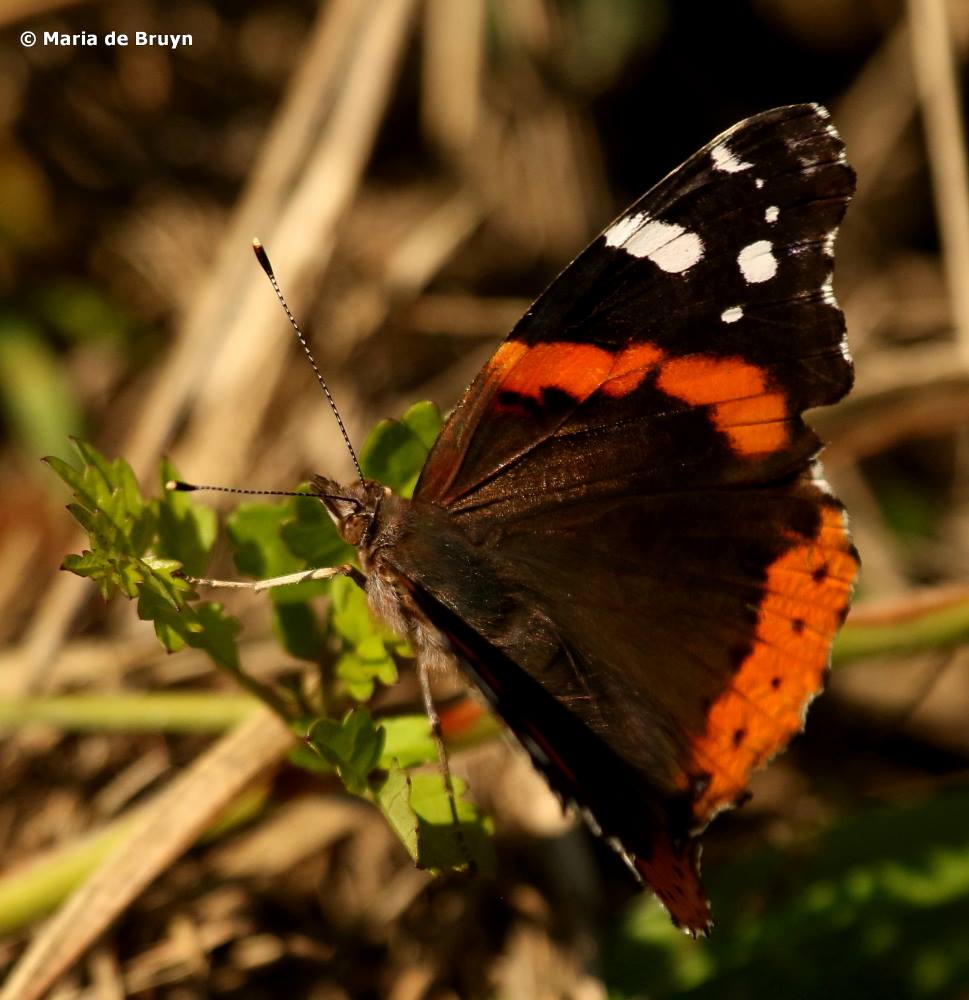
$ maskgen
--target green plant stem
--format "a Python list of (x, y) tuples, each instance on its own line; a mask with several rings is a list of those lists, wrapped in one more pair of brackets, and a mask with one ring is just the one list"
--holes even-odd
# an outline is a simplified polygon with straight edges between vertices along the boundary
[[(14, 729), (30, 724), (44, 723), (72, 730), (149, 731), (166, 732), (222, 732), (237, 724), (257, 707), (258, 701), (247, 694), (169, 693), (133, 694), (86, 694), (0, 701), (0, 729)], [(969, 642), (969, 597), (880, 616), (862, 611), (843, 628), (834, 646), (834, 665), (843, 666), (868, 658), (950, 648)], [(483, 720), (481, 735), (473, 725), (470, 733), (456, 732), (448, 738), (449, 745), (462, 746), (465, 742), (478, 743), (493, 734), (494, 726)]]
[(952, 648), (969, 642), (969, 597), (925, 607), (912, 606), (909, 610), (901, 609), (895, 614), (861, 614), (847, 622), (835, 642), (833, 660), (837, 667), (876, 656), (899, 655)]
[[(116, 847), (123, 843), (140, 816), (137, 809), (125, 814), (93, 834), (45, 853), (31, 862), (0, 877), (0, 937), (15, 933), (54, 910)], [(216, 839), (254, 818), (266, 804), (268, 788), (254, 788), (240, 796), (206, 832), (200, 840), (205, 841)]]
[(182, 732), (220, 732), (232, 728), (258, 707), (258, 703), (252, 696), (239, 694), (166, 692), (137, 694), (82, 694), (20, 699), (0, 699), (0, 729), (14, 729), (33, 724), (48, 724), (70, 730)]
[[(237, 724), (256, 708), (259, 701), (247, 694), (170, 692), (131, 694), (82, 694), (0, 701), (0, 729), (15, 729), (32, 724), (50, 724), (70, 730), (182, 732), (222, 732)], [(969, 643), (969, 597), (880, 615), (861, 610), (842, 630), (834, 646), (834, 665), (842, 666), (873, 657), (949, 648)], [(447, 742), (462, 746), (466, 736), (473, 744), (481, 741), (477, 732), (454, 732)], [(490, 736), (494, 729), (483, 721), (482, 735)]]
[(220, 668), (230, 676), (245, 690), (258, 699), (268, 708), (275, 713), (286, 726), (290, 726), (293, 722), (297, 713), (293, 711), (293, 707), (277, 694), (276, 690), (270, 685), (262, 683), (247, 673), (240, 667), (233, 667), (227, 664), (219, 664)]

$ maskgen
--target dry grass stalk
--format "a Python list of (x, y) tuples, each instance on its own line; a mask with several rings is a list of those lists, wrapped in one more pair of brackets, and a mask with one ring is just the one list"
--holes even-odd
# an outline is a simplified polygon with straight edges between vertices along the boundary
[(960, 90), (960, 77), (954, 58), (945, 0), (909, 0), (908, 7), (915, 77), (920, 97), (932, 176), (937, 218), (957, 340), (963, 365), (969, 366), (969, 196), (969, 171), (967, 167)]

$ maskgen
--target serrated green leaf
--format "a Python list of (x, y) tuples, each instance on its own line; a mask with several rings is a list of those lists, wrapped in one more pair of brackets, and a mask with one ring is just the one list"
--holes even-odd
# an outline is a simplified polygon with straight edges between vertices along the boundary
[(160, 472), (162, 494), (156, 505), (158, 541), (156, 547), (157, 554), (179, 561), (189, 575), (199, 576), (203, 574), (208, 564), (217, 535), (217, 517), (212, 509), (194, 503), (187, 493), (165, 489), (166, 482), (179, 479), (176, 468), (167, 460), (163, 460)]
[(149, 557), (142, 561), (149, 571), (144, 581), (143, 590), (153, 595), (170, 606), (172, 610), (179, 611), (183, 609), (194, 592), (188, 582), (174, 575), (178, 567), (178, 562)]
[(85, 549), (80, 555), (72, 554), (65, 557), (63, 564), (64, 568), (80, 576), (93, 577), (95, 573), (108, 571), (111, 567), (107, 556), (101, 552), (93, 552)]
[(76, 499), (82, 506), (93, 514), (98, 511), (100, 500), (96, 485), (104, 485), (99, 476), (93, 483), (89, 481), (89, 475), (85, 466), (78, 469), (56, 456), (50, 455), (45, 460), (49, 466), (71, 489)]
[(98, 498), (106, 496), (120, 484), (115, 480), (110, 461), (104, 456), (92, 445), (83, 439), (74, 437), (71, 440), (83, 463), (85, 471), (89, 477), (89, 483)]
[(170, 653), (186, 644), (204, 651), (218, 664), (236, 669), (238, 665), (238, 653), (235, 637), (240, 627), (238, 620), (225, 614), (220, 605), (213, 603), (203, 603), (191, 607), (184, 600), (192, 591), (187, 582), (174, 578), (166, 578), (160, 571), (149, 574), (138, 589), (138, 614), (141, 619), (153, 621), (157, 637)]
[(80, 470), (56, 459), (50, 460), (49, 465), (72, 488), (76, 502), (68, 508), (89, 535), (94, 548), (101, 548), (120, 555), (141, 556), (153, 540), (155, 531), (154, 510), (141, 499), (136, 480), (128, 464), (121, 458), (110, 462), (88, 443), (74, 439), (73, 444), (84, 465)]
[(63, 459), (55, 455), (49, 455), (44, 457), (44, 461), (73, 491), (80, 491), (83, 487), (83, 476), (81, 471), (75, 468)]
[(455, 828), (448, 798), (440, 772), (411, 775), (410, 805), (418, 817), (418, 863), (423, 867), (437, 871), (466, 869), (470, 861), (479, 873), (493, 873), (496, 866), (493, 844), (491, 839), (492, 821), (483, 815), (472, 802), (463, 797), (467, 790), (466, 783), (455, 777), (453, 781), (460, 832)]
[(83, 577), (89, 578), (98, 585), (102, 597), (106, 600), (116, 594), (121, 587), (122, 580), (114, 561), (103, 552), (86, 550), (79, 555), (72, 554), (67, 556), (62, 564), (64, 569)]
[(135, 598), (145, 578), (144, 568), (140, 561), (133, 557), (122, 557), (115, 561), (117, 577), (121, 591), (130, 599)]
[(66, 505), (66, 508), (80, 525), (90, 536), (96, 535), (98, 530), (97, 517), (97, 513), (89, 510), (81, 504), (76, 502), (72, 502)]
[(166, 596), (156, 587), (140, 587), (137, 602), (137, 615), (143, 620), (152, 622), (158, 639), (169, 653), (177, 651), (185, 645), (187, 631), (184, 619)]
[(330, 719), (318, 719), (310, 729), (307, 738), (320, 754), (336, 768), (348, 790), (358, 795), (367, 794), (369, 776), (379, 763), (383, 749), (385, 736), (383, 730), (375, 725), (369, 713), (365, 709), (355, 708), (340, 722)]
[[(215, 537), (215, 517), (208, 509), (194, 507), (182, 494), (168, 493), (162, 500), (149, 503), (142, 498), (136, 478), (127, 462), (120, 458), (109, 461), (88, 443), (77, 439), (73, 444), (84, 466), (79, 470), (55, 458), (50, 461), (51, 467), (74, 491), (77, 502), (68, 507), (91, 537), (92, 549), (79, 556), (68, 556), (63, 568), (95, 580), (105, 598), (119, 592), (137, 600), (138, 617), (153, 622), (157, 636), (170, 653), (187, 644), (206, 652), (217, 664), (238, 670), (238, 654), (235, 637), (240, 625), (215, 603), (189, 604), (199, 596), (180, 573), (184, 564), (193, 575), (201, 570)], [(150, 552), (159, 530), (158, 511), (165, 511), (165, 538)], [(167, 464), (162, 470), (163, 479), (174, 478), (174, 469)]]
[(372, 788), (372, 798), (415, 863), (419, 862), (419, 845), (418, 838), (419, 820), (410, 803), (410, 780), (406, 772), (395, 762), (391, 761), (388, 767), (385, 778)]

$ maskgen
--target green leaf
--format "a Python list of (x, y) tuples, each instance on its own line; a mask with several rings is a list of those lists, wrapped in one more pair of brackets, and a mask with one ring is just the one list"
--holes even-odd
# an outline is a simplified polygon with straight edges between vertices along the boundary
[(495, 866), (489, 823), (470, 801), (460, 798), (467, 789), (463, 782), (455, 781), (460, 834), (454, 824), (440, 774), (408, 775), (397, 760), (386, 752), (384, 726), (376, 726), (366, 709), (353, 709), (341, 723), (326, 719), (314, 723), (307, 738), (325, 760), (336, 768), (348, 791), (369, 799), (379, 808), (414, 861), (421, 866), (436, 871), (467, 868), (469, 853), (477, 871), (492, 872)]
[(358, 701), (366, 701), (372, 697), (376, 680), (387, 686), (397, 681), (397, 671), (396, 664), (386, 647), (382, 638), (376, 634), (370, 634), (360, 641), (353, 650), (346, 652), (338, 658), (335, 668), (336, 675), (344, 682), (351, 697)]
[(48, 455), (43, 460), (76, 494), (84, 488), (83, 472), (75, 468), (64, 460), (54, 455)]
[(696, 1000), (790, 995), (789, 986), (796, 983), (796, 996), (805, 1000), (829, 1000), (832, 996), (938, 998), (962, 996), (969, 977), (969, 950), (965, 946), (965, 929), (969, 924), (969, 788), (951, 787), (929, 799), (876, 808), (835, 822), (828, 831), (782, 849), (766, 849), (719, 865), (708, 877), (719, 931), (700, 945), (676, 930), (655, 900), (639, 897), (617, 926), (605, 930), (603, 964), (611, 995), (617, 998), (662, 997)]
[(65, 438), (81, 429), (82, 415), (65, 361), (46, 344), (42, 331), (4, 314), (0, 319), (0, 403), (5, 415), (7, 425), (23, 451), (31, 456), (64, 449)]
[(273, 624), (275, 632), (287, 653), (295, 657), (313, 662), (318, 662), (325, 645), (325, 636), (312, 606), (307, 602), (297, 603), (275, 603), (274, 608)]
[(98, 586), (103, 598), (107, 600), (120, 590), (131, 597), (131, 587), (135, 582), (136, 570), (124, 564), (126, 559), (112, 559), (106, 552), (86, 550), (80, 555), (68, 555), (63, 562), (63, 568), (80, 576), (92, 579)]
[(469, 857), (477, 872), (494, 873), (496, 864), (491, 836), (492, 824), (472, 802), (463, 797), (467, 790), (466, 782), (453, 778), (460, 832), (455, 827), (442, 776), (439, 772), (411, 775), (410, 805), (418, 817), (418, 862), (421, 866), (435, 871), (458, 870), (467, 868)]
[(96, 340), (120, 340), (132, 325), (129, 317), (111, 300), (102, 295), (99, 290), (84, 282), (65, 278), (50, 282), (42, 287), (36, 298), (38, 310), (46, 322), (66, 339), (81, 342), (88, 342)]
[(364, 475), (380, 482), (406, 498), (411, 495), (431, 446), (440, 429), (440, 415), (432, 403), (418, 403), (411, 407), (400, 420), (385, 420), (378, 423), (367, 439), (361, 451), (360, 460)]
[(217, 664), (234, 669), (238, 668), (238, 653), (235, 637), (240, 627), (237, 620), (225, 614), (220, 605), (213, 603), (204, 603), (193, 606), (187, 602), (194, 593), (187, 582), (171, 575), (173, 563), (158, 560), (152, 572), (148, 574), (138, 589), (138, 612), (140, 619), (153, 621), (157, 636), (169, 652), (175, 652), (186, 644), (206, 652)]
[(282, 539), (290, 552), (311, 567), (322, 567), (339, 565), (351, 561), (354, 555), (354, 549), (343, 541), (329, 515), (319, 500), (312, 498), (292, 498), (287, 507), (290, 512), (289, 518), (283, 521), (281, 529)]
[(213, 509), (195, 504), (187, 493), (165, 489), (166, 482), (179, 479), (176, 468), (167, 459), (162, 462), (160, 473), (162, 492), (156, 508), (158, 539), (156, 550), (158, 555), (178, 560), (189, 575), (200, 576), (205, 572), (215, 543), (217, 530), (217, 519)]
[(349, 712), (342, 722), (330, 719), (318, 719), (310, 729), (307, 739), (329, 763), (335, 767), (348, 790), (358, 795), (367, 794), (369, 776), (379, 763), (384, 745), (384, 730), (375, 725), (369, 713), (365, 709), (357, 708)]
[(426, 714), (420, 714), (393, 716), (381, 719), (381, 724), (386, 734), (381, 766), (387, 768), (393, 758), (405, 769), (437, 760), (437, 750)]
[[(234, 547), (233, 560), (241, 572), (255, 579), (262, 579), (289, 574), (306, 568), (304, 562), (293, 554), (281, 536), (281, 527), (292, 514), (287, 504), (245, 503), (236, 508), (226, 522), (227, 533)], [(303, 583), (274, 588), (267, 593), (275, 603), (303, 602), (327, 591), (326, 581), (308, 581)]]
[(156, 636), (169, 653), (176, 652), (186, 644), (185, 636), (187, 632), (186, 623), (161, 589), (154, 585), (155, 581), (151, 581), (141, 589), (138, 596), (137, 611), (139, 618), (153, 623)]
[(194, 605), (195, 622), (190, 628), (189, 645), (204, 651), (218, 664), (235, 669), (239, 668), (239, 660), (236, 636), (242, 626), (233, 616), (227, 615), (221, 605), (212, 602)]
[(412, 405), (403, 415), (402, 422), (417, 436), (428, 451), (432, 448), (443, 426), (443, 420), (439, 409), (436, 404), (430, 401), (422, 401)]
[(385, 778), (371, 789), (371, 797), (415, 863), (419, 863), (420, 847), (418, 838), (419, 818), (411, 806), (411, 782), (407, 773), (396, 762), (390, 761)]
[(285, 505), (246, 502), (236, 507), (226, 522), (227, 533), (234, 547), (234, 562), (240, 571), (253, 578), (263, 578), (282, 575), (301, 569), (300, 563), (281, 542), (279, 535), (280, 526), (287, 515)]
[(379, 630), (371, 618), (365, 594), (354, 582), (345, 577), (335, 577), (331, 582), (331, 622), (338, 634), (349, 644), (355, 647), (370, 635), (379, 634)]
[(56, 458), (47, 458), (49, 465), (72, 489), (77, 502), (68, 508), (89, 535), (93, 548), (103, 548), (115, 553), (137, 556), (143, 555), (153, 538), (156, 526), (153, 509), (141, 497), (135, 477), (127, 462), (121, 459), (110, 462), (86, 442), (74, 439), (73, 444), (82, 461), (82, 467), (78, 469)]

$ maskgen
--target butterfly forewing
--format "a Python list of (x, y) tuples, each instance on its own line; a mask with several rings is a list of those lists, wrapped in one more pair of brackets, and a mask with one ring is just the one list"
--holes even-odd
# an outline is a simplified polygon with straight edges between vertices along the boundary
[[(825, 111), (813, 105), (779, 109), (749, 119), (707, 145), (613, 222), (539, 298), (475, 380), (447, 425), (424, 470), (416, 494), (460, 512), (495, 503), (503, 510), (509, 497), (542, 505), (555, 485), (555, 503), (576, 494), (664, 490), (760, 481), (797, 470), (817, 448), (817, 439), (799, 418), (803, 409), (836, 401), (851, 387), (851, 365), (845, 355), (843, 319), (831, 291), (833, 240), (855, 179)], [(580, 455), (607, 452), (610, 461), (576, 466)]]

